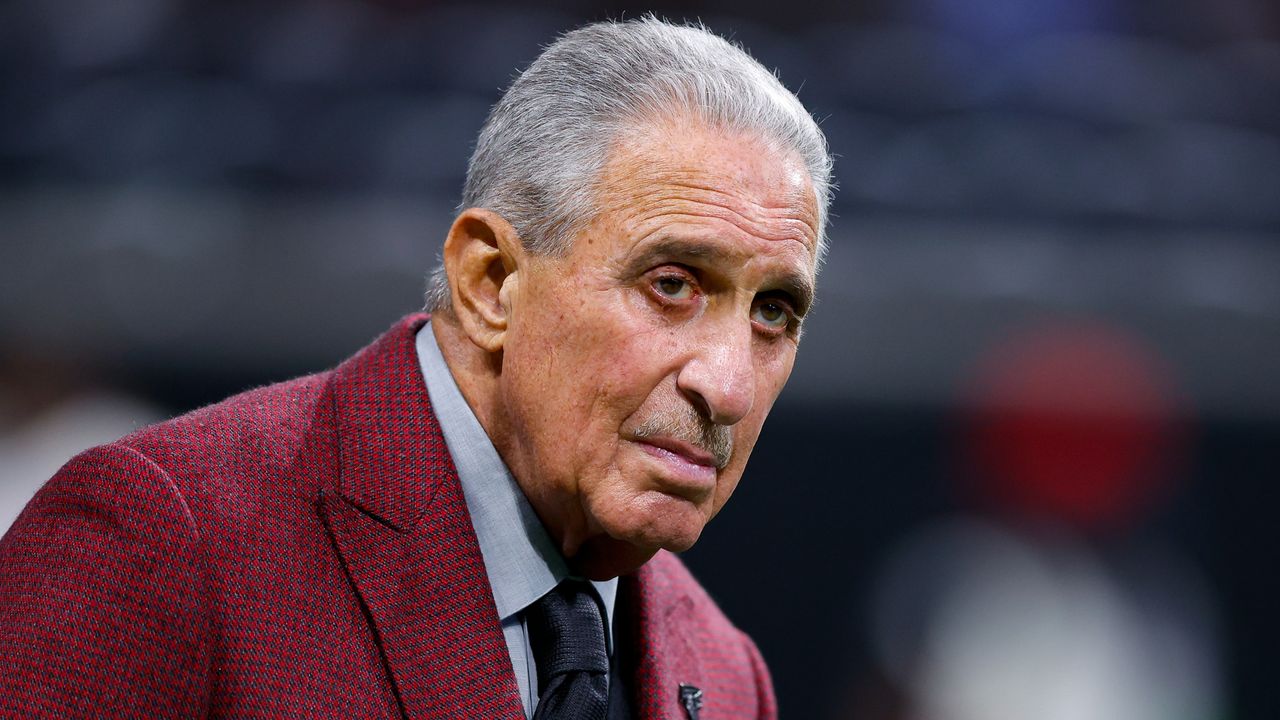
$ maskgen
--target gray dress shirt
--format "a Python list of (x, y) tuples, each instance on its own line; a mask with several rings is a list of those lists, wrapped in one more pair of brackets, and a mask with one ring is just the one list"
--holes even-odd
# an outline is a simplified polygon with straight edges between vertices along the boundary
[[(455, 466), (483, 559), (527, 718), (532, 716), (537, 704), (537, 675), (523, 610), (571, 575), (566, 563), (457, 386), (427, 322), (416, 335), (416, 349), (431, 404)], [(612, 625), (618, 580), (592, 582), (604, 606), (609, 654), (613, 654)]]

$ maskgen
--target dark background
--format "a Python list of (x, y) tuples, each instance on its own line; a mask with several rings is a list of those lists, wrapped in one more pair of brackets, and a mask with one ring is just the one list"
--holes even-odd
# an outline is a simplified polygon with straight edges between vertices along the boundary
[(1274, 493), (1280, 443), (1280, 37), (1280, 6), (1264, 0), (957, 0), (662, 3), (645, 7), (579, 2), (549, 8), (401, 1), (211, 2), (201, 0), (53, 0), (0, 4), (0, 427), (1, 499), (14, 513), (46, 473), (29, 459), (41, 436), (54, 467), (78, 448), (49, 418), (85, 417), (83, 398), (128, 398), (85, 444), (260, 384), (333, 365), (417, 306), (458, 197), (472, 141), (500, 88), (556, 34), (585, 21), (649, 12), (697, 20), (745, 45), (814, 111), (838, 157), (830, 252), (796, 369), (734, 499), (686, 559), (732, 618), (756, 638), (772, 667), (785, 717), (923, 717), (916, 688), (887, 669), (876, 648), (876, 592), (902, 543), (953, 518), (973, 518), (1033, 538), (1049, 527), (1123, 586), (1134, 578), (1126, 559), (1136, 547), (1158, 547), (1198, 580), (1206, 683), (1213, 717), (1277, 718)]

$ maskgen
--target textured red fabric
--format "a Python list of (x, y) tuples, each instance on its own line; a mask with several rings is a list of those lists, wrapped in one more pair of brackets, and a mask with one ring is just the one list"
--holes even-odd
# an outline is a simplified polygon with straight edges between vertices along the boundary
[[(251, 391), (77, 455), (40, 491), (0, 542), (0, 717), (327, 718), (523, 718), (519, 696), (474, 533), (451, 460), (429, 403), (414, 351), (414, 335), (427, 317), (410, 316), (335, 370)], [(753, 643), (732, 626), (675, 556), (662, 552), (640, 571), (621, 580), (618, 606), (632, 653), (625, 661), (641, 719), (685, 718), (677, 686), (688, 683), (704, 689), (703, 719), (777, 716), (768, 674)]]

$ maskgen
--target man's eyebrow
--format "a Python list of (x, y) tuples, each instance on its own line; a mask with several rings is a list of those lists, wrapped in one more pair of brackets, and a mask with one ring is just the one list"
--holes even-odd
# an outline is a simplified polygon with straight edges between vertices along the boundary
[(815, 293), (813, 281), (805, 275), (794, 273), (788, 273), (772, 284), (773, 288), (763, 292), (783, 292), (790, 296), (794, 304), (794, 311), (797, 317), (803, 318), (811, 307)]
[[(731, 260), (733, 253), (715, 244), (675, 237), (663, 237), (650, 244), (632, 258), (628, 265), (638, 270), (660, 260), (680, 261), (684, 259), (713, 262)], [(797, 272), (787, 272), (768, 284), (761, 293), (783, 293), (790, 296), (797, 316), (803, 317), (811, 307), (815, 293), (813, 280), (804, 274)]]
[(644, 264), (661, 258), (672, 259), (688, 258), (692, 259), (728, 261), (732, 255), (724, 249), (715, 245), (676, 237), (664, 237), (646, 246), (633, 260), (633, 264)]

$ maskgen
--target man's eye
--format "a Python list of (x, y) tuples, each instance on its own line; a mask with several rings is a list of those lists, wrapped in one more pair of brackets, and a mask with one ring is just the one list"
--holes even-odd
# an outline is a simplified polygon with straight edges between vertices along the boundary
[(676, 276), (664, 276), (657, 279), (653, 284), (654, 288), (661, 294), (666, 297), (675, 300), (681, 300), (688, 299), (692, 294), (692, 285), (686, 280)]
[(753, 320), (771, 329), (784, 329), (789, 325), (790, 315), (785, 306), (776, 302), (765, 301), (757, 304), (753, 307), (751, 316)]

